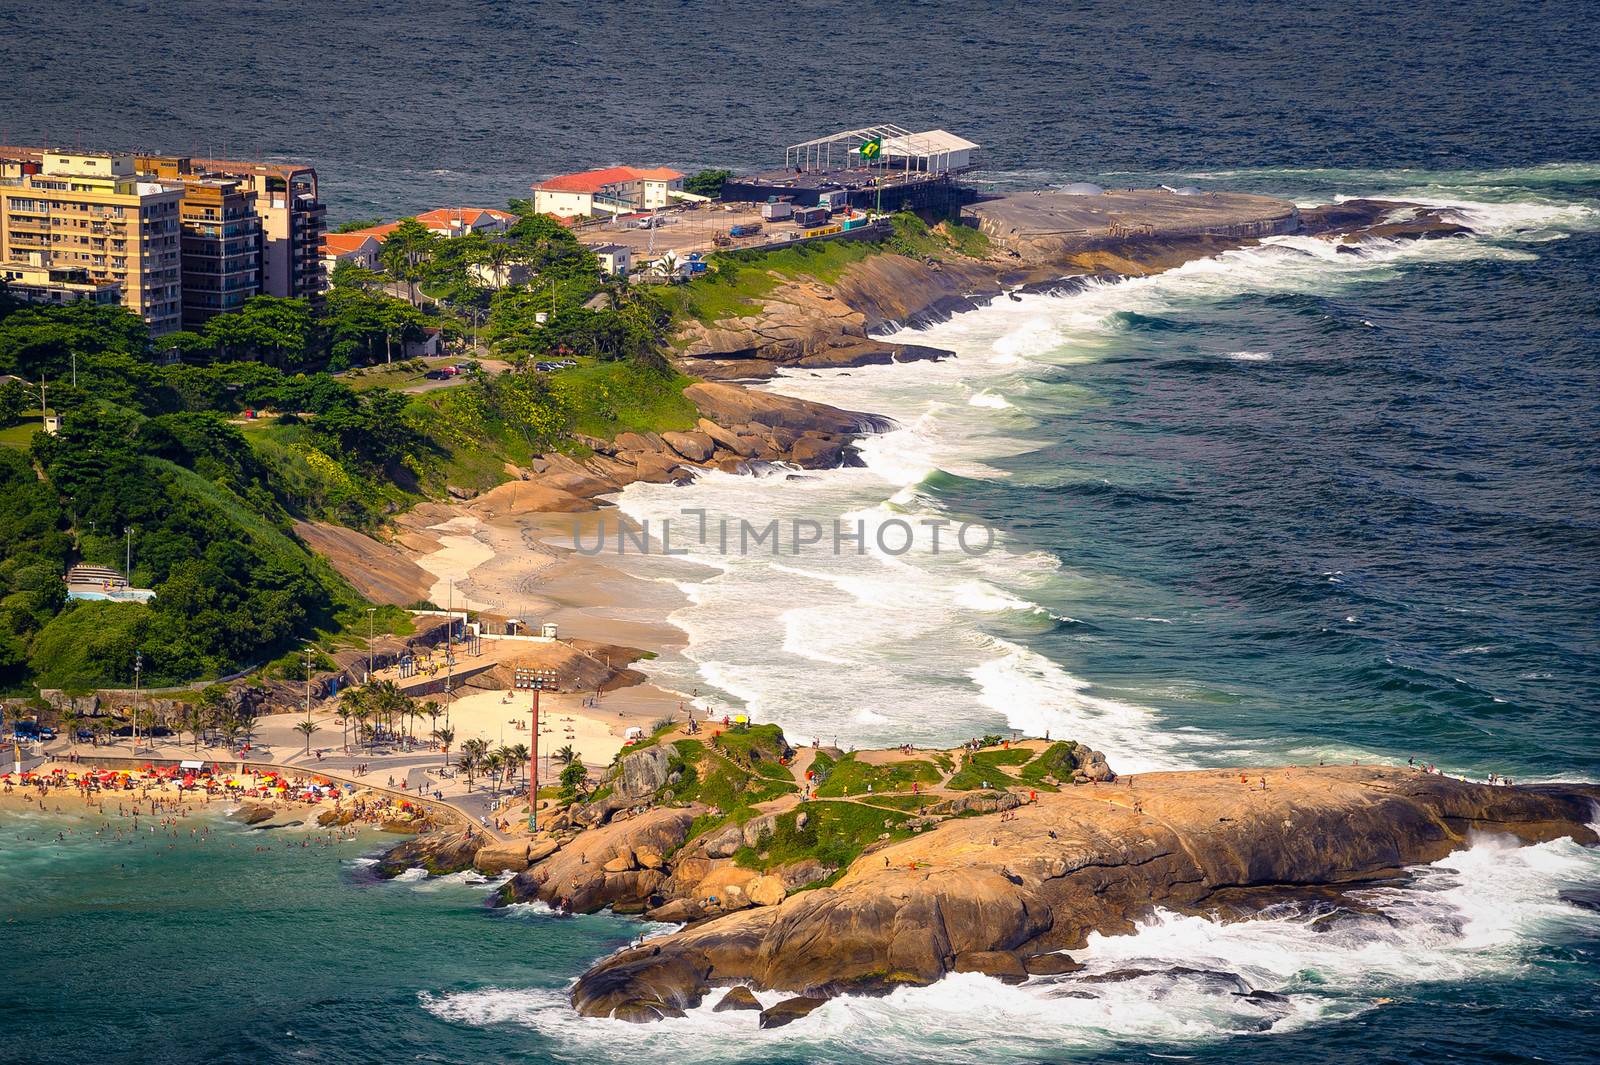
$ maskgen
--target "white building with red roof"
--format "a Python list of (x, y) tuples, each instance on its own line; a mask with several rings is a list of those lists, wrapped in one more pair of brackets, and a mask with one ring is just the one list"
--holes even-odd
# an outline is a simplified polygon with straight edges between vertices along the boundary
[(516, 215), (500, 210), (459, 207), (437, 209), (416, 215), (416, 220), (428, 230), (440, 236), (452, 238), (476, 232), (486, 235), (495, 235), (505, 232), (517, 219)]
[(367, 230), (344, 233), (328, 233), (323, 235), (320, 245), (320, 254), (324, 265), (323, 278), (324, 287), (330, 287), (334, 268), (341, 262), (348, 262), (368, 270), (375, 270), (379, 267), (377, 257), (382, 239)]
[(617, 166), (572, 174), (560, 175), (533, 184), (534, 210), (564, 218), (622, 214), (665, 207), (672, 201), (683, 197), (683, 173), (667, 168), (639, 168), (627, 166)]

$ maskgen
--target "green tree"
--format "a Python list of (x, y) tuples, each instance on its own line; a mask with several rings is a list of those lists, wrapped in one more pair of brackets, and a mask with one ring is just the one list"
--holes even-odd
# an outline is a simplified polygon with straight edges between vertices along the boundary
[(309, 755), (309, 746), (313, 735), (320, 730), (320, 726), (308, 718), (305, 720), (297, 723), (294, 727), (295, 731), (300, 732), (305, 739), (305, 745), (304, 754)]
[(205, 324), (204, 337), (227, 358), (252, 357), (281, 368), (298, 368), (305, 365), (312, 354), (315, 328), (310, 306), (302, 300), (261, 295), (250, 298), (239, 312), (214, 316)]
[(416, 304), (416, 285), (427, 276), (427, 270), (436, 253), (440, 239), (411, 217), (401, 221), (385, 240), (379, 254), (379, 261), (390, 276), (406, 283), (410, 302)]
[(684, 191), (713, 198), (719, 197), (723, 185), (732, 175), (731, 171), (724, 169), (704, 169), (684, 179)]

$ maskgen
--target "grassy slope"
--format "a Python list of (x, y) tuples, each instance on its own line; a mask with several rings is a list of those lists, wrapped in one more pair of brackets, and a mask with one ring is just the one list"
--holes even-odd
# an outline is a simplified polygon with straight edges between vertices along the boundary
[(824, 754), (819, 754), (813, 763), (813, 768), (823, 780), (815, 792), (820, 797), (863, 796), (871, 784), (873, 794), (910, 791), (914, 783), (926, 786), (937, 784), (943, 774), (930, 760), (908, 759), (879, 766), (861, 762), (851, 753), (835, 763)]
[(37, 420), (32, 420), (0, 430), (0, 446), (26, 449), (30, 447), (34, 434), (42, 430)]
[(983, 257), (989, 253), (989, 239), (976, 228), (946, 223), (932, 228), (911, 214), (894, 215), (894, 236), (882, 241), (840, 240), (797, 245), (772, 251), (745, 251), (713, 254), (709, 273), (686, 284), (668, 288), (663, 292), (679, 318), (691, 318), (708, 325), (724, 319), (744, 316), (760, 310), (760, 299), (788, 280), (811, 279), (825, 283), (836, 283), (851, 265), (887, 251), (927, 259), (946, 259), (958, 256)]

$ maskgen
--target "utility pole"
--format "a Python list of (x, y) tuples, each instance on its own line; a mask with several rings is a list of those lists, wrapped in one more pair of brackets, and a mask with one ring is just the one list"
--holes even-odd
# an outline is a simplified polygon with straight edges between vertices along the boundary
[(74, 351), (70, 353), (71, 357), (71, 366), (72, 384), (74, 389), (77, 388), (76, 363), (76, 353)]
[(125, 580), (128, 588), (132, 589), (131, 574), (131, 526), (125, 526), (125, 533), (126, 548), (125, 561)]
[(453, 578), (450, 577), (448, 587), (447, 612), (447, 652), (446, 657), (447, 675), (445, 684), (446, 706), (446, 726), (450, 728), (450, 715), (453, 697), (453, 635), (454, 625), (453, 602)]

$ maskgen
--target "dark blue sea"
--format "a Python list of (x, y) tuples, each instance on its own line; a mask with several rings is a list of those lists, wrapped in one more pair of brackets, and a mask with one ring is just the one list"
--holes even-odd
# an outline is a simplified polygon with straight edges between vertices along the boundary
[[(1600, 779), (1600, 296), (1600, 76), (1589, 5), (1213, 5), (1199, 12), (1144, 5), (711, 5), (179, 3), (77, 6), (64, 34), (58, 6), (26, 0), (0, 10), (1, 142), (59, 141), (310, 159), (336, 218), (505, 201), (541, 174), (619, 162), (756, 167), (780, 163), (784, 143), (876, 120), (945, 127), (985, 144), (980, 181), (996, 189), (1086, 179), (1270, 192), (1307, 204), (1372, 194), (1440, 205), (1475, 232), (1465, 239), (1336, 245), (1292, 236), (1150, 277), (996, 303), (906, 336), (957, 352), (946, 362), (785, 377), (775, 389), (894, 416), (900, 428), (863, 444), (864, 466), (799, 479), (709, 476), (688, 488), (632, 487), (622, 509), (657, 522), (691, 506), (738, 520), (970, 521), (993, 529), (1002, 548), (979, 557), (928, 551), (699, 558), (640, 566), (683, 587), (686, 648), (655, 663), (659, 680), (774, 721), (803, 741), (947, 743), (1005, 728), (1086, 738), (1120, 769), (1417, 758), (1476, 779)], [(590, 960), (645, 930), (623, 920), (484, 910), (485, 884), (417, 880), (369, 885), (358, 859), (373, 843), (257, 852), (255, 838), (220, 827), (208, 843), (55, 835), (67, 821), (7, 816), (0, 825), (1, 1062), (573, 1061), (652, 1055), (678, 1061), (1587, 1062), (1599, 1054), (1600, 916), (1559, 896), (1600, 879), (1600, 855), (1564, 842), (1517, 849), (1487, 838), (1369, 898), (1378, 915), (1323, 932), (1293, 909), (1235, 925), (1159, 913), (1134, 935), (1097, 939), (1082, 953), (1092, 972), (1135, 966), (1158, 974), (1071, 999), (965, 976), (882, 1000), (836, 1000), (804, 1022), (767, 1034), (708, 1011), (649, 1029), (573, 1018), (562, 989)], [(1285, 997), (1265, 1007), (1216, 972)]]

